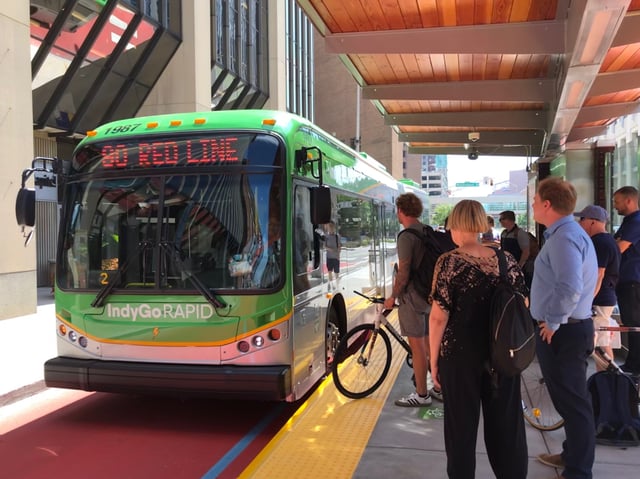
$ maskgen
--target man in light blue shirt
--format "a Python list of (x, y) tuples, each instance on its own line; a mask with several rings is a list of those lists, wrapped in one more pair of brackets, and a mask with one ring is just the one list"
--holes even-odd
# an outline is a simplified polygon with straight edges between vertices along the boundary
[(544, 321), (546, 330), (557, 331), (561, 324), (567, 324), (569, 319), (585, 319), (591, 317), (591, 307), (597, 279), (597, 259), (594, 248), (589, 247), (590, 237), (586, 234), (578, 234), (580, 227), (572, 216), (564, 216), (549, 226), (544, 233), (545, 243), (545, 254), (536, 260), (535, 267), (541, 270), (533, 276), (539, 280), (532, 284), (531, 297), (531, 311), (534, 318), (539, 321)]
[(583, 229), (573, 218), (577, 196), (575, 188), (568, 182), (556, 177), (540, 181), (532, 206), (535, 220), (548, 228), (544, 231), (545, 244), (536, 258), (530, 298), (532, 316), (539, 324), (536, 352), (545, 383), (558, 413), (563, 417), (566, 437), (561, 454), (542, 454), (537, 458), (543, 463), (563, 470), (561, 477), (568, 479), (591, 479), (595, 448), (595, 426), (590, 396), (587, 389), (587, 360), (594, 348), (594, 330), (591, 308), (597, 282), (598, 270), (597, 259), (592, 241)]

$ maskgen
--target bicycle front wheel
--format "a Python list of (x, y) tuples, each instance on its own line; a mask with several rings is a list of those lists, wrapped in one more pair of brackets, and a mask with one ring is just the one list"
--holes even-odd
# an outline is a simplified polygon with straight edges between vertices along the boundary
[(390, 368), (392, 351), (389, 337), (383, 330), (375, 328), (374, 324), (362, 324), (352, 329), (342, 338), (336, 350), (334, 365), (332, 373), (336, 387), (344, 396), (354, 399), (358, 399), (368, 396), (380, 386), (386, 377)]
[(526, 421), (538, 430), (545, 431), (551, 431), (556, 430), (563, 426), (564, 421), (554, 407), (538, 364), (537, 360), (534, 360), (527, 369), (521, 373), (521, 391), (523, 415)]

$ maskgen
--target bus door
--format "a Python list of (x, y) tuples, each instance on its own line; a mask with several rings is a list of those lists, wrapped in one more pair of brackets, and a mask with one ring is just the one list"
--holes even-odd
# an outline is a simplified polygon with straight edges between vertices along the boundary
[(316, 230), (320, 225), (312, 225), (310, 211), (310, 197), (309, 186), (299, 185), (294, 188), (294, 200), (292, 232), (292, 249), (293, 281), (294, 295), (305, 293), (321, 293), (323, 279), (320, 241), (320, 237)]
[(318, 227), (311, 223), (310, 210), (310, 197), (309, 184), (294, 184), (294, 190), (291, 232), (292, 274), (294, 298), (293, 341), (293, 384), (298, 387), (307, 381), (315, 381), (320, 373), (324, 373), (325, 352), (324, 322), (326, 307), (326, 300), (322, 294), (323, 289), (323, 275), (321, 265), (321, 252), (318, 235), (314, 230)]
[(377, 202), (373, 202), (371, 212), (371, 233), (370, 235), (371, 239), (369, 253), (369, 261), (370, 283), (375, 289), (378, 294), (384, 294), (385, 272), (385, 265), (386, 251), (383, 228), (384, 222), (384, 205)]
[(397, 235), (399, 233), (400, 227), (397, 217), (395, 207), (389, 204), (382, 204), (379, 210), (380, 226), (382, 242), (383, 259), (381, 263), (384, 270), (383, 276), (384, 280), (382, 284), (384, 288), (381, 292), (384, 296), (391, 292), (393, 275), (393, 267), (397, 260), (397, 251), (396, 247)]

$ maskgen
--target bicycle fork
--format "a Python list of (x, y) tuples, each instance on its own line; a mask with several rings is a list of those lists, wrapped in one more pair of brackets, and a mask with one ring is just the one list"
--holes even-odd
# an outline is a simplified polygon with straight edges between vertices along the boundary
[(359, 355), (357, 359), (357, 363), (366, 367), (369, 363), (376, 341), (379, 335), (379, 331), (386, 317), (390, 311), (385, 310), (382, 304), (378, 303), (375, 305), (376, 311), (376, 317), (374, 323), (375, 327), (372, 332), (371, 335), (363, 334), (364, 339), (364, 343), (360, 349)]
[(357, 363), (361, 365), (366, 367), (368, 364), (376, 341), (378, 337), (379, 326), (375, 329), (374, 329), (369, 339), (364, 341), (365, 342), (360, 350), (360, 353), (357, 359)]

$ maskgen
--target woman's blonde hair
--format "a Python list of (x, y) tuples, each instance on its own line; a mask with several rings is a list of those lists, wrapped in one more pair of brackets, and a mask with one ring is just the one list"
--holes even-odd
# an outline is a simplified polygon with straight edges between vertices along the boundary
[(487, 215), (481, 203), (477, 201), (464, 199), (457, 203), (449, 215), (447, 228), (463, 232), (478, 233), (482, 233), (488, 230), (489, 226), (487, 220)]

